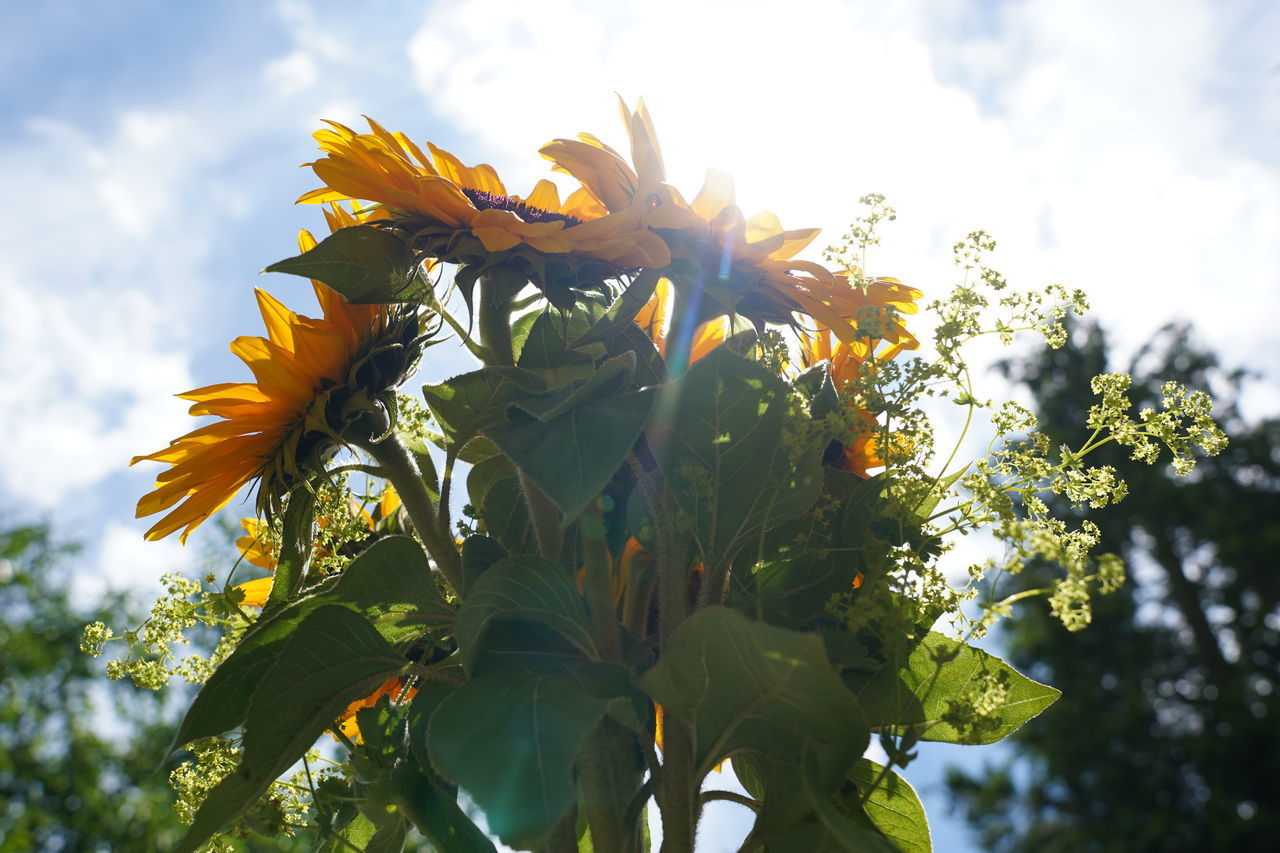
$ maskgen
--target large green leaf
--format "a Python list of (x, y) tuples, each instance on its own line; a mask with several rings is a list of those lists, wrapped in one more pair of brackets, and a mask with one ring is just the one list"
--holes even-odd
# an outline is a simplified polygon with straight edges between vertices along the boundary
[(886, 773), (881, 765), (864, 758), (857, 762), (850, 772), (849, 776), (862, 800), (861, 806), (876, 828), (892, 841), (905, 853), (932, 853), (930, 832), (924, 808), (912, 786), (903, 778), (891, 770)]
[(545, 371), (561, 368), (590, 365), (593, 360), (588, 353), (567, 347), (564, 332), (568, 327), (569, 319), (553, 311), (548, 310), (537, 314), (523, 343), (519, 365), (524, 368)]
[(400, 235), (386, 229), (368, 225), (356, 225), (339, 229), (310, 250), (300, 255), (277, 262), (266, 268), (264, 272), (282, 272), (319, 280), (343, 295), (348, 301), (358, 304), (412, 301), (420, 298), (426, 286), (418, 274), (418, 260), (413, 250)]
[(496, 563), (508, 556), (508, 551), (495, 539), (477, 534), (469, 536), (464, 540), (461, 551), (462, 584), (461, 595), (465, 599), (475, 582), (483, 572)]
[(445, 699), (430, 719), (428, 742), (432, 763), (441, 774), (467, 790), (486, 814), (490, 828), (505, 844), (528, 849), (542, 844), (576, 800), (573, 767), (584, 738), (604, 715), (610, 701), (584, 691), (574, 678), (558, 674), (504, 673), (470, 680)]
[(682, 508), (690, 515), (709, 566), (726, 564), (743, 545), (768, 529), (807, 510), (819, 496), (822, 480), (819, 447), (802, 444), (786, 428), (791, 389), (770, 371), (721, 347), (693, 365), (685, 376), (669, 386), (656, 410), (648, 440)]
[(829, 469), (825, 470), (823, 498), (829, 508), (821, 513), (805, 513), (776, 527), (765, 536), (761, 547), (743, 552), (735, 566), (730, 605), (745, 612), (759, 612), (764, 621), (796, 629), (807, 629), (823, 616), (831, 596), (851, 590), (866, 562), (862, 556), (866, 523), (874, 516), (880, 483)]
[(900, 853), (897, 847), (883, 836), (871, 819), (854, 804), (846, 804), (844, 808), (839, 807), (821, 782), (821, 760), (812, 748), (806, 750), (803, 760), (803, 775), (805, 791), (812, 803), (817, 821), (822, 828), (823, 839), (818, 849), (825, 851), (843, 850), (849, 853)]
[(393, 771), (393, 780), (397, 793), (397, 801), (401, 811), (421, 830), (435, 849), (452, 853), (494, 853), (495, 846), (458, 805), (456, 791), (435, 776), (434, 771), (428, 772), (413, 762), (400, 762)]
[(556, 416), (545, 421), (521, 408), (511, 408), (506, 422), (487, 428), (484, 433), (532, 480), (556, 503), (566, 520), (574, 520), (614, 476), (646, 425), (656, 397), (654, 388), (594, 399), (578, 397), (567, 410), (552, 408)]
[(479, 511), (486, 532), (509, 551), (518, 553), (537, 549), (532, 527), (516, 469), (509, 459), (499, 453), (476, 464), (468, 475), (467, 482), (468, 491), (473, 507)]
[(175, 740), (176, 745), (219, 734), (244, 723), (254, 691), (275, 662), (289, 637), (309, 614), (325, 606), (338, 605), (360, 612), (373, 622), (384, 639), (398, 643), (425, 632), (451, 625), (454, 610), (441, 598), (422, 547), (410, 537), (396, 536), (380, 540), (356, 558), (340, 577), (326, 588), (296, 601), (252, 627), (227, 659), (215, 670), (189, 708)]
[(596, 655), (588, 617), (575, 583), (568, 573), (558, 564), (538, 557), (521, 555), (508, 557), (494, 564), (477, 579), (457, 617), (455, 627), (460, 664), (470, 673), (482, 647), (485, 633), (493, 622), (515, 620), (540, 623), (554, 630), (587, 655)]
[(800, 633), (752, 621), (725, 607), (711, 607), (701, 610), (677, 628), (658, 663), (641, 677), (637, 684), (669, 714), (681, 720), (689, 729), (699, 778), (724, 759), (740, 749), (796, 763), (805, 743), (815, 743), (829, 753), (845, 754), (851, 762), (869, 743), (869, 730), (857, 702), (827, 661), (821, 638), (814, 634)]
[(291, 635), (252, 695), (245, 728), (240, 765), (211, 791), (179, 846), (179, 853), (193, 852), (223, 826), (241, 816), (265, 792), (270, 783), (297, 761), (348, 705), (407, 668), (407, 663), (364, 617), (342, 606), (324, 606), (306, 616)]
[[(998, 741), (1047, 708), (1059, 697), (1060, 691), (1027, 678), (995, 656), (932, 631), (910, 653), (903, 667), (887, 666), (854, 688), (871, 724), (903, 731), (914, 728), (922, 740), (984, 744)], [(975, 718), (963, 712), (981, 693), (992, 706), (989, 713)]]
[(508, 406), (512, 403), (541, 391), (547, 386), (544, 379), (529, 371), (514, 367), (487, 367), (457, 376), (438, 384), (423, 386), (423, 393), (427, 404), (442, 429), (450, 452), (456, 455), (466, 443), (476, 436), (483, 427), (503, 420)]

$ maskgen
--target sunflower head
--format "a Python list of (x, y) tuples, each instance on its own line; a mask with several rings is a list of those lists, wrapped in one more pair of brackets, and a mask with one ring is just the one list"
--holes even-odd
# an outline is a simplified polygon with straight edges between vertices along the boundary
[(429, 143), (425, 151), (402, 133), (391, 133), (369, 118), (370, 133), (362, 133), (333, 122), (315, 135), (325, 156), (309, 164), (325, 185), (300, 197), (299, 203), (323, 203), (356, 198), (378, 204), (363, 215), (383, 217), (410, 237), (415, 248), (430, 258), (460, 265), (463, 281), (501, 268), (558, 295), (576, 286), (596, 287), (605, 280), (640, 267), (663, 267), (671, 260), (665, 242), (646, 228), (638, 211), (609, 207), (584, 189), (561, 199), (555, 184), (541, 179), (526, 196), (511, 194), (494, 168), (486, 164), (468, 166), (452, 154)]
[(316, 319), (294, 313), (265, 291), (258, 291), (258, 301), (268, 337), (240, 337), (230, 347), (253, 372), (254, 381), (213, 385), (178, 395), (192, 402), (191, 414), (219, 419), (173, 441), (168, 447), (132, 461), (158, 461), (171, 466), (158, 475), (156, 487), (138, 502), (138, 517), (169, 511), (146, 535), (154, 540), (179, 530), (183, 540), (208, 517), (227, 504), (248, 482), (259, 479), (258, 514), (269, 521), (280, 510), (285, 496), (327, 463), (343, 442), (388, 425), (394, 390), (411, 372), (421, 350), (420, 320), (417, 308), (353, 305), (328, 287), (315, 284), (323, 315)]

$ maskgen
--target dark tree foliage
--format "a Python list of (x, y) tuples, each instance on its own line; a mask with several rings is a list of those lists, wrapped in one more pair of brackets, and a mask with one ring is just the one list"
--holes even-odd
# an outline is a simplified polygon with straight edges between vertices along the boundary
[[(1145, 346), (1127, 369), (1134, 379), (1133, 398), (1137, 407), (1158, 406), (1161, 381), (1172, 379), (1210, 391), (1231, 445), (1219, 456), (1201, 461), (1190, 477), (1177, 478), (1168, 467), (1129, 461), (1123, 448), (1103, 448), (1131, 489), (1120, 505), (1093, 514), (1107, 536), (1099, 550), (1124, 554), (1131, 578), (1119, 592), (1096, 600), (1092, 626), (1069, 636), (1040, 600), (1024, 604), (1002, 636), (1012, 664), (1063, 691), (1063, 700), (1015, 736), (1016, 758), (975, 778), (953, 769), (948, 782), (954, 804), (964, 813), (980, 843), (994, 852), (1275, 850), (1280, 833), (1280, 590), (1280, 419), (1246, 424), (1237, 408), (1244, 372), (1226, 370), (1181, 327), (1167, 327)], [(1091, 376), (1111, 370), (1104, 333), (1093, 327), (1077, 330), (1070, 344), (1004, 369), (1036, 396), (1043, 430), (1059, 445), (1084, 433)], [(1033, 564), (1021, 576), (1002, 581), (1000, 593), (1050, 584), (1053, 571)]]
[(172, 795), (165, 781), (170, 765), (161, 767), (171, 735), (158, 697), (106, 679), (99, 663), (78, 651), (79, 636), (86, 622), (98, 619), (117, 622), (127, 603), (121, 595), (108, 595), (91, 611), (78, 611), (69, 599), (68, 584), (73, 580), (67, 558), (74, 549), (53, 543), (48, 528), (35, 524), (0, 531), (0, 749), (0, 851), (61, 851), (160, 850), (175, 844), (183, 829), (171, 810)]
[[(168, 756), (176, 721), (164, 694), (138, 689), (128, 682), (107, 680), (101, 659), (93, 659), (78, 649), (84, 625), (97, 619), (117, 627), (140, 623), (136, 604), (124, 593), (108, 593), (89, 609), (78, 607), (71, 593), (78, 575), (74, 567), (75, 547), (58, 542), (46, 525), (0, 525), (0, 853), (64, 853), (87, 851), (158, 851), (172, 849), (187, 830), (173, 811), (174, 794), (167, 782), (170, 771), (189, 756), (184, 752)], [(315, 847), (315, 839), (249, 836), (235, 842), (245, 851), (287, 851), (298, 853)]]

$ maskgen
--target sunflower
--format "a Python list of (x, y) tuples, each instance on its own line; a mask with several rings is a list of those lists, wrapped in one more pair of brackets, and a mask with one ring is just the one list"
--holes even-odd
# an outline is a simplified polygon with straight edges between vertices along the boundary
[[(849, 386), (875, 369), (875, 363), (890, 360), (904, 350), (918, 347), (918, 341), (898, 325), (885, 330), (894, 337), (889, 346), (876, 353), (878, 340), (860, 336), (850, 343), (834, 339), (831, 330), (820, 326), (811, 334), (798, 329), (799, 349), (799, 369), (807, 369), (825, 361), (829, 363), (831, 380), (838, 391), (845, 392)], [(828, 465), (864, 478), (870, 477), (869, 469), (886, 465), (882, 452), (879, 424), (871, 411), (851, 401), (849, 405), (850, 431), (844, 440), (834, 443), (836, 453), (823, 459)], [(898, 435), (889, 437), (896, 446), (904, 442)], [(905, 447), (896, 447), (901, 452)]]
[[(230, 348), (253, 372), (254, 381), (216, 384), (177, 395), (193, 402), (190, 413), (195, 416), (211, 415), (221, 419), (188, 433), (158, 452), (133, 458), (131, 464), (151, 460), (172, 466), (158, 475), (156, 487), (138, 502), (138, 518), (170, 510), (145, 536), (156, 540), (181, 529), (182, 541), (206, 519), (223, 507), (251, 480), (264, 479), (258, 506), (268, 514), (304, 468), (314, 468), (336, 449), (342, 428), (352, 419), (360, 392), (370, 399), (398, 384), (416, 358), (417, 316), (413, 311), (397, 307), (349, 304), (341, 295), (319, 283), (313, 283), (323, 314), (319, 319), (298, 315), (263, 290), (256, 291), (258, 305), (267, 330), (267, 338), (244, 336), (233, 341)], [(304, 250), (315, 242), (305, 231), (299, 241)]]
[(555, 184), (540, 179), (527, 197), (510, 194), (494, 169), (486, 164), (468, 167), (453, 155), (428, 142), (429, 155), (402, 133), (392, 133), (366, 117), (371, 132), (363, 134), (333, 121), (314, 135), (325, 156), (309, 164), (325, 186), (300, 196), (299, 203), (321, 203), (351, 199), (375, 202), (390, 211), (390, 219), (411, 224), (415, 233), (435, 237), (428, 253), (443, 259), (455, 259), (461, 252), (459, 238), (473, 237), (487, 254), (526, 250), (549, 255), (570, 255), (603, 262), (619, 271), (641, 267), (662, 267), (671, 259), (665, 242), (644, 228), (639, 210), (607, 210), (585, 191), (575, 192), (562, 202)]
[(775, 214), (765, 211), (746, 219), (736, 204), (732, 178), (727, 173), (710, 169), (701, 190), (691, 203), (665, 181), (665, 169), (651, 118), (641, 101), (633, 113), (622, 103), (623, 118), (631, 141), (631, 163), (590, 134), (581, 134), (577, 140), (557, 139), (539, 149), (554, 164), (553, 169), (575, 177), (596, 204), (612, 212), (642, 211), (644, 224), (661, 235), (669, 243), (673, 259), (694, 262), (700, 292), (690, 305), (701, 303), (703, 294), (712, 296), (711, 303), (696, 309), (699, 318), (720, 313), (738, 313), (760, 322), (791, 323), (795, 313), (809, 316), (833, 331), (843, 341), (853, 341), (858, 334), (850, 318), (867, 305), (901, 304), (906, 312), (914, 311), (914, 300), (921, 294), (893, 280), (877, 280), (856, 288), (846, 275), (837, 275), (819, 264), (795, 258), (821, 233), (817, 228), (784, 230)]
[(406, 677), (398, 676), (387, 680), (368, 696), (351, 703), (338, 718), (338, 725), (332, 737), (338, 741), (338, 731), (357, 744), (364, 742), (355, 716), (360, 709), (374, 707), (384, 695), (391, 703), (396, 704), (412, 700), (418, 693), (417, 687), (408, 687)]

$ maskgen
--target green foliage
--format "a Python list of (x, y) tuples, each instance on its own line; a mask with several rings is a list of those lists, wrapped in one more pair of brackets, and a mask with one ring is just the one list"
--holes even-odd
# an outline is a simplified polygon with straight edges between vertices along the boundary
[(281, 272), (318, 280), (342, 294), (352, 303), (385, 303), (421, 299), (429, 290), (419, 273), (419, 259), (404, 238), (391, 230), (367, 225), (356, 225), (338, 230), (304, 253), (275, 263), (267, 267), (263, 272)]
[(813, 634), (798, 633), (755, 622), (726, 608), (710, 607), (699, 611), (674, 632), (666, 655), (638, 681), (639, 687), (689, 728), (696, 776), (701, 778), (719, 762), (740, 750), (759, 752), (778, 761), (796, 761), (807, 744), (819, 744), (827, 754), (843, 753), (850, 762), (865, 749), (869, 738), (866, 720), (857, 702), (827, 660), (821, 639)]
[[(988, 570), (1016, 573), (1029, 559), (1052, 559), (1062, 575), (1043, 591), (1053, 612), (1073, 629), (1086, 623), (1093, 589), (1114, 590), (1120, 573), (1115, 558), (1091, 555), (1102, 534), (1075, 510), (1108, 507), (1124, 494), (1111, 469), (1082, 461), (1105, 445), (1170, 449), (1178, 467), (1222, 445), (1204, 396), (1168, 385), (1161, 410), (1131, 416), (1122, 380), (1104, 377), (1084, 435), (1053, 446), (1034, 430), (1034, 417), (1014, 405), (992, 410), (999, 440), (988, 460), (936, 466), (927, 400), (947, 396), (972, 415), (980, 408), (961, 349), (973, 337), (1035, 329), (1057, 342), (1065, 314), (1083, 303), (1059, 287), (1038, 295), (1013, 294), (984, 260), (995, 243), (978, 231), (955, 247), (962, 280), (935, 308), (941, 319), (932, 359), (897, 357), (916, 343), (898, 317), (920, 295), (894, 281), (867, 279), (860, 270), (878, 223), (894, 216), (872, 196), (842, 253), (846, 277), (787, 278), (773, 259), (755, 264), (678, 227), (643, 233), (667, 267), (622, 269), (575, 251), (540, 252), (514, 234), (479, 237), (391, 208), (270, 269), (319, 278), (356, 301), (401, 302), (407, 328), (451, 328), (483, 367), (423, 388), (427, 412), (351, 367), (355, 415), (312, 404), (305, 417), (327, 441), (346, 440), (358, 460), (316, 474), (315, 502), (287, 477), (264, 479), (258, 505), (288, 509), (272, 527), (275, 578), (265, 608), (255, 614), (242, 587), (204, 594), (197, 583), (174, 578), (148, 629), (126, 637), (160, 658), (200, 621), (225, 629), (213, 669), (177, 733), (196, 758), (174, 775), (183, 816), (194, 821), (179, 850), (190, 851), (226, 832), (318, 830), (322, 849), (393, 852), (419, 841), (429, 849), (487, 852), (493, 848), (464, 809), (466, 793), (503, 843), (547, 853), (648, 851), (644, 817), (652, 800), (662, 816), (665, 853), (692, 853), (707, 774), (728, 758), (750, 797), (734, 799), (757, 815), (743, 851), (930, 851), (920, 800), (892, 769), (910, 763), (920, 742), (989, 743), (1010, 735), (1059, 695), (970, 644), (1017, 600), (989, 600), (966, 612)], [(956, 587), (941, 560), (951, 538), (992, 528), (1011, 556), (971, 568), (969, 582)], [(451, 263), (470, 318), (454, 318), (418, 274), (422, 259)], [(398, 499), (365, 516), (371, 485), (351, 509), (351, 472), (387, 481)], [(465, 521), (453, 515), (458, 461), (467, 463)], [(407, 334), (385, 348), (399, 367), (422, 345)], [(847, 340), (791, 334), (822, 317)], [(874, 733), (891, 761), (885, 769), (862, 759)], [(96, 653), (114, 634), (100, 623), (83, 640)], [(335, 759), (312, 746), (328, 730), (342, 743)], [(520, 214), (499, 205), (485, 219), (504, 222)], [(634, 323), (649, 308), (649, 333)], [(512, 252), (484, 248), (511, 239)]]
[(85, 621), (113, 619), (134, 606), (121, 594), (109, 593), (86, 612), (74, 604), (69, 593), (81, 581), (73, 573), (75, 549), (57, 543), (44, 524), (0, 529), (0, 646), (3, 650), (0, 683), (0, 843), (3, 853), (62, 850), (127, 849), (166, 849), (175, 843), (183, 828), (170, 809), (170, 794), (156, 769), (163, 764), (169, 724), (159, 696), (121, 682), (102, 683), (92, 660), (76, 651)]
[(328, 606), (348, 607), (368, 617), (387, 641), (398, 642), (420, 635), (428, 628), (449, 623), (453, 615), (426, 574), (426, 559), (419, 544), (406, 537), (391, 537), (378, 542), (356, 560), (336, 581), (256, 623), (238, 643), (233, 653), (214, 672), (189, 708), (175, 739), (175, 746), (197, 739), (214, 736), (243, 724), (249, 715), (252, 699), (302, 622), (315, 611)]
[[(1266, 850), (1274, 845), (1280, 808), (1276, 784), (1280, 762), (1269, 748), (1280, 712), (1275, 686), (1280, 675), (1280, 636), (1273, 615), (1280, 602), (1273, 561), (1280, 544), (1280, 459), (1280, 419), (1246, 420), (1238, 408), (1248, 373), (1226, 368), (1183, 327), (1164, 328), (1127, 363), (1121, 363), (1099, 327), (1077, 327), (1067, 346), (1006, 367), (1033, 395), (1041, 429), (1053, 444), (1084, 431), (1098, 401), (1088, 390), (1090, 378), (1123, 368), (1133, 377), (1124, 393), (1139, 407), (1158, 411), (1169, 379), (1193, 389), (1213, 391), (1230, 444), (1220, 455), (1200, 460), (1192, 477), (1178, 477), (1169, 466), (1132, 458), (1135, 446), (1114, 444), (1097, 452), (1129, 485), (1132, 497), (1123, 504), (1091, 512), (1102, 530), (1099, 548), (1114, 551), (1142, 569), (1131, 582), (1096, 600), (1090, 628), (1068, 638), (1050, 615), (1034, 607), (1020, 607), (999, 633), (1010, 662), (1063, 689), (1063, 701), (1012, 737), (1013, 757), (978, 774), (952, 773), (948, 786), (984, 848), (1003, 853), (1079, 850)], [(1016, 577), (1003, 577), (985, 595), (996, 599), (1052, 586), (1057, 580), (1051, 566), (1037, 560)]]
[(181, 853), (193, 852), (228, 823), (245, 814), (278, 776), (304, 755), (318, 737), (350, 702), (358, 699), (405, 668), (405, 662), (365, 618), (343, 607), (328, 604), (310, 612), (293, 630), (252, 695), (245, 723), (243, 756), (237, 769), (211, 791), (178, 848)]
[(547, 560), (528, 556), (513, 556), (500, 561), (486, 570), (473, 585), (455, 625), (460, 665), (469, 672), (473, 669), (486, 632), (493, 621), (518, 619), (540, 623), (555, 631), (578, 648), (584, 655), (593, 656), (597, 654), (583, 603), (570, 577), (560, 566)]
[(573, 767), (584, 737), (604, 716), (608, 701), (588, 693), (570, 676), (557, 674), (510, 673), (473, 679), (450, 695), (432, 716), (428, 739), (432, 761), (442, 774), (471, 792), (488, 817), (490, 827), (505, 843), (530, 849), (541, 845), (576, 801)]
[(819, 495), (822, 479), (818, 453), (807, 437), (790, 426), (792, 400), (787, 385), (762, 367), (721, 347), (693, 366), (684, 377), (672, 384), (655, 413), (655, 424), (650, 431), (650, 443), (682, 509), (686, 512), (709, 566), (728, 564), (742, 547), (772, 527), (810, 508)]
[(1031, 680), (988, 653), (950, 639), (932, 631), (913, 649), (901, 667), (887, 666), (855, 688), (870, 724), (900, 732), (910, 731), (918, 739), (956, 743), (995, 743), (1053, 704), (1061, 692)]
[(861, 800), (861, 806), (877, 829), (897, 845), (903, 853), (931, 853), (932, 843), (923, 807), (913, 787), (893, 771), (867, 759), (861, 759), (848, 774)]

